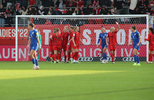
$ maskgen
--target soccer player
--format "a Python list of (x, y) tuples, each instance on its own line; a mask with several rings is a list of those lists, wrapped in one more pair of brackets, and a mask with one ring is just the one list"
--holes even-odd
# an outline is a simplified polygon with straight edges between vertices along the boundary
[(140, 66), (139, 56), (138, 55), (138, 51), (140, 48), (141, 44), (141, 40), (140, 33), (136, 30), (136, 26), (135, 25), (131, 27), (131, 33), (132, 31), (131, 35), (131, 39), (128, 45), (133, 42), (133, 52), (134, 58), (134, 62), (133, 66)]
[(153, 28), (149, 28), (149, 30), (148, 39), (144, 39), (147, 41), (149, 41), (149, 55), (148, 62), (146, 64), (152, 63), (152, 55), (154, 58), (154, 29)]
[[(41, 49), (42, 44), (41, 46), (42, 42), (41, 36), (40, 31), (40, 30), (37, 28), (36, 30), (38, 31), (38, 35), (40, 43), (40, 47)], [(37, 51), (38, 57), (38, 61), (40, 58), (40, 50), (39, 48)]]
[[(111, 27), (110, 29), (110, 33), (109, 31), (108, 35), (106, 39), (106, 43), (108, 47), (109, 46), (110, 51), (113, 65), (115, 63), (114, 60), (115, 56), (116, 44), (116, 35), (119, 30), (120, 30), (120, 27), (117, 21), (116, 23), (118, 27), (117, 31), (116, 32), (114, 27)], [(109, 42), (108, 44), (108, 40), (109, 38)]]
[(100, 42), (101, 39), (101, 45), (103, 54), (103, 58), (102, 63), (107, 63), (107, 58), (106, 51), (108, 47), (106, 44), (106, 41), (107, 33), (105, 28), (101, 28), (101, 32), (103, 32), (99, 34), (98, 42), (97, 43), (97, 48)]
[[(55, 33), (50, 37), (52, 41), (53, 48), (54, 52), (53, 57), (54, 63), (55, 63), (59, 63), (61, 52), (60, 54), (62, 45), (61, 40), (63, 40), (63, 39), (60, 33), (58, 32), (60, 31), (59, 28), (56, 28), (55, 31)], [(56, 61), (57, 58), (57, 62)]]
[(72, 40), (74, 29), (73, 31), (74, 27), (72, 25), (69, 29), (69, 38), (70, 38), (68, 42), (69, 43), (68, 50), (68, 63), (73, 61), (71, 58), (72, 46), (73, 42), (72, 44), (71, 38)]
[(38, 60), (36, 54), (37, 49), (41, 50), (40, 49), (40, 46), (41, 48), (39, 38), (37, 30), (34, 29), (34, 24), (32, 23), (31, 22), (28, 26), (29, 31), (30, 29), (29, 35), (29, 39), (27, 47), (27, 49), (30, 45), (30, 56), (32, 60), (33, 64), (33, 70), (40, 69), (39, 67)]
[(68, 30), (68, 26), (65, 26), (64, 29), (65, 30), (61, 33), (63, 38), (62, 44), (62, 48), (64, 52), (64, 55), (65, 61), (64, 61), (66, 64), (67, 60), (67, 47), (69, 34)]
[(78, 55), (79, 52), (80, 42), (83, 44), (81, 38), (80, 37), (79, 28), (80, 27), (76, 26), (74, 27), (74, 31), (72, 39), (71, 39), (73, 44), (72, 45), (72, 51), (73, 63), (79, 63), (78, 60), (79, 53)]

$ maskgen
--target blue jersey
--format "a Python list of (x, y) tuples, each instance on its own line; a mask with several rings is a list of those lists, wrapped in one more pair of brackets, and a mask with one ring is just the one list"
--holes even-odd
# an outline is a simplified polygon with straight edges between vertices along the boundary
[(106, 45), (106, 42), (107, 32), (103, 33), (105, 34), (101, 33), (100, 32), (99, 36), (97, 44), (98, 43), (100, 42), (100, 38), (102, 42), (101, 45), (104, 46)]
[(139, 43), (140, 39), (140, 33), (137, 31), (133, 33), (132, 32), (131, 37), (133, 41), (133, 45), (137, 45)]
[(37, 45), (38, 41), (37, 40), (38, 34), (37, 30), (33, 29), (35, 30), (29, 32), (29, 37), (31, 40), (31, 45), (34, 44), (32, 45)]

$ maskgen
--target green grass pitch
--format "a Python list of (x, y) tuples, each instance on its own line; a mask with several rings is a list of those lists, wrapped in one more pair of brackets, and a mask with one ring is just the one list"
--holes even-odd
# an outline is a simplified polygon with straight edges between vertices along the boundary
[(141, 62), (142, 66), (138, 67), (132, 67), (133, 62), (116, 62), (116, 64), (112, 64), (110, 63), (106, 64), (102, 64), (99, 62), (82, 62), (79, 64), (63, 64), (65, 63), (57, 64), (52, 64), (49, 62), (39, 62), (41, 70), (32, 70), (32, 62), (0, 62), (0, 100), (154, 100), (154, 64), (145, 65), (145, 62)]

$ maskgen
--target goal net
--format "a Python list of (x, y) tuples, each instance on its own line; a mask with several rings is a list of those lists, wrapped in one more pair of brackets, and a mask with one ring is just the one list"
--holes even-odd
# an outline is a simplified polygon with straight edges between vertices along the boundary
[[(35, 24), (35, 28), (38, 28), (42, 37), (42, 47), (40, 53), (40, 61), (46, 61), (46, 60), (49, 55), (48, 44), (49, 46), (49, 35), (53, 32), (54, 28), (59, 28), (61, 32), (62, 30), (63, 32), (64, 26), (69, 26), (67, 27), (74, 26), (79, 26), (80, 28), (80, 36), (84, 44), (80, 44), (80, 51), (79, 55), (80, 55), (79, 61), (101, 61), (102, 57), (101, 56), (101, 46), (98, 47), (96, 46), (99, 34), (101, 33), (101, 29), (102, 27), (106, 29), (106, 32), (109, 32), (111, 27), (115, 27), (116, 30), (118, 28), (115, 22), (118, 22), (120, 26), (120, 29), (116, 36), (117, 42), (116, 47), (117, 45), (117, 48), (115, 54), (115, 61), (133, 61), (133, 52), (132, 45), (128, 46), (128, 42), (129, 42), (131, 38), (131, 33), (130, 28), (133, 24), (137, 27), (137, 31), (139, 31), (141, 35), (142, 40), (141, 41), (141, 47), (139, 51), (140, 60), (142, 61), (146, 61), (148, 56), (148, 47), (147, 42), (143, 39), (148, 36), (148, 32), (149, 22), (148, 15), (43, 15), (45, 16), (39, 15), (25, 15), (27, 16), (21, 15), (17, 15), (16, 18), (16, 34), (17, 34), (15, 42), (15, 48), (16, 52), (15, 53), (16, 57), (15, 61), (29, 61), (30, 59), (29, 55), (30, 51), (30, 50), (26, 48), (28, 40), (29, 31), (27, 27), (30, 22), (34, 23)], [(107, 52), (108, 60), (109, 61), (111, 60), (110, 56), (110, 52), (108, 48)], [(63, 58), (63, 54), (62, 52), (62, 56)]]

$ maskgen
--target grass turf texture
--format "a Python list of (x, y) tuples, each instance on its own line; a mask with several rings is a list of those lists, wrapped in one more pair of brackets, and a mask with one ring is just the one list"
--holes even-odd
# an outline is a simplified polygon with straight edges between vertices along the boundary
[(141, 62), (142, 66), (138, 67), (132, 67), (133, 62), (116, 62), (116, 64), (102, 64), (99, 62), (83, 62), (80, 64), (63, 64), (65, 63), (57, 64), (52, 64), (49, 62), (39, 62), (41, 70), (32, 70), (32, 62), (0, 62), (0, 100), (153, 100), (154, 96), (154, 64), (148, 64), (150, 65), (143, 64), (146, 62)]

